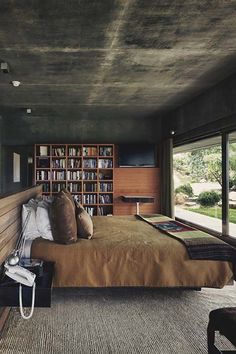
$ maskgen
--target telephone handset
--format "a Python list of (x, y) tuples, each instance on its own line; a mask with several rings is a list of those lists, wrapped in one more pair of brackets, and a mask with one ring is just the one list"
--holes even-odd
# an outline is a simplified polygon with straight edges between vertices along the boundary
[(9, 277), (18, 282), (27, 286), (28, 286), (32, 287), (34, 283), (36, 275), (28, 270), (18, 265), (16, 265), (12, 266), (7, 263), (4, 265), (6, 269), (5, 274)]

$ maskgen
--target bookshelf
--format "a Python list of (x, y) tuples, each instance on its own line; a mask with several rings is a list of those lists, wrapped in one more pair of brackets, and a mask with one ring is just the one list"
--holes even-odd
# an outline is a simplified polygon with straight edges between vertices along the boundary
[(114, 185), (113, 181), (114, 171), (114, 144), (35, 144), (35, 184), (42, 185), (44, 197), (52, 196), (64, 188), (68, 189), (76, 200), (83, 204), (84, 207), (90, 215), (104, 215), (113, 214), (113, 197)]

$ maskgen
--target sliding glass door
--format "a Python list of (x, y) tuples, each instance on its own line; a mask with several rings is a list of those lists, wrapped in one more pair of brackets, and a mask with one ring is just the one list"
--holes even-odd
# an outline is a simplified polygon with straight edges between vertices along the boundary
[(229, 202), (228, 200), (229, 206), (229, 235), (232, 236), (236, 237), (236, 132), (232, 132), (234, 133), (229, 134)]
[(174, 164), (174, 177), (175, 199), (175, 216), (215, 231), (221, 232), (222, 228), (222, 202), (221, 198), (222, 188), (222, 162), (221, 137), (219, 136), (213, 138), (201, 140), (175, 149), (173, 158)]

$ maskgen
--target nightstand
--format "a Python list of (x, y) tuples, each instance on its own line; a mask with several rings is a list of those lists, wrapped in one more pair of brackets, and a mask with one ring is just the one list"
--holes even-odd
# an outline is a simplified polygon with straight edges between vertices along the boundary
[[(43, 267), (42, 276), (36, 276), (35, 306), (36, 307), (50, 307), (51, 305), (52, 280), (53, 279), (54, 263), (50, 262), (44, 262)], [(17, 283), (13, 280), (6, 276), (0, 281), (0, 306), (15, 307), (19, 307), (19, 283)], [(23, 303), (23, 307), (31, 307), (32, 295), (32, 288), (27, 286), (22, 285)]]

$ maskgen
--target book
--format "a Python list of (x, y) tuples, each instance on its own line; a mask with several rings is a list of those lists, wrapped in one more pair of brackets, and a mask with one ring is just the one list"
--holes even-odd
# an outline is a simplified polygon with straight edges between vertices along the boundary
[(155, 224), (155, 227), (164, 231), (171, 231), (169, 232), (182, 231), (184, 228), (183, 227), (179, 225), (174, 222), (170, 221), (171, 222), (167, 222), (159, 223)]
[(40, 156), (47, 156), (48, 154), (48, 147), (46, 146), (40, 146), (39, 152), (40, 150)]

